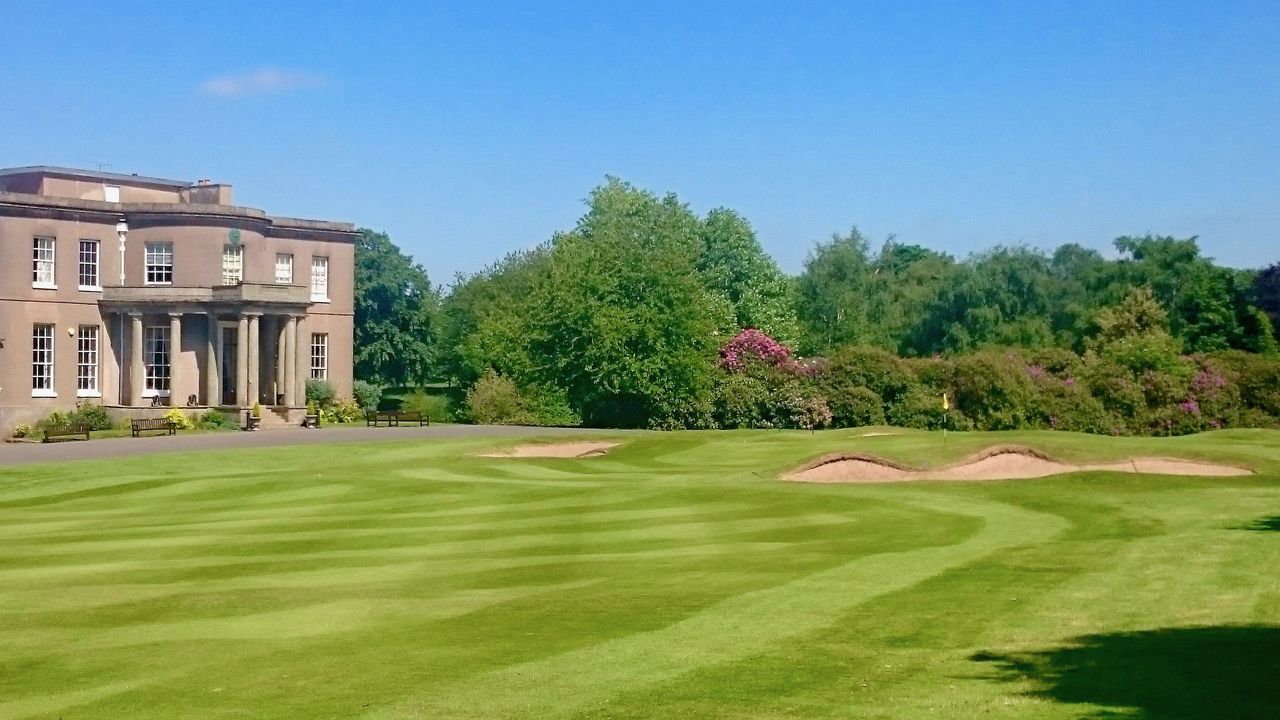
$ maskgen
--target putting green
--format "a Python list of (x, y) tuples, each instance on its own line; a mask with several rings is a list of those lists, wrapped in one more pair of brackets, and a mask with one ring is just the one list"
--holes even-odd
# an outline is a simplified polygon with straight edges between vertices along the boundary
[[(622, 442), (603, 456), (578, 458), (491, 457), (494, 440), (341, 444), (33, 466), (0, 470), (0, 718), (231, 718), (946, 717), (1068, 718), (1105, 714), (1151, 718), (1271, 717), (1280, 698), (1280, 580), (1280, 432), (1234, 431), (1171, 439), (1120, 439), (1053, 433), (896, 434), (744, 432), (608, 434), (585, 439)], [(1020, 444), (1079, 465), (1150, 456), (1225, 463), (1253, 469), (1251, 476), (1196, 478), (1091, 471), (1045, 478), (965, 484), (817, 485), (780, 481), (786, 472), (831, 452), (868, 453), (920, 468), (941, 467), (995, 444)], [(534, 432), (507, 447), (540, 441)]]

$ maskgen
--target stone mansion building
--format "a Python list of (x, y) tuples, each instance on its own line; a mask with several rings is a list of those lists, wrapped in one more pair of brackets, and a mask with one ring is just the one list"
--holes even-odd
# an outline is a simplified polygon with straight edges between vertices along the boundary
[(257, 403), (286, 422), (300, 422), (305, 406), (305, 380), (326, 378), (342, 396), (352, 391), (354, 247), (357, 234), (352, 224), (271, 216), (257, 209), (232, 205), (232, 187), (207, 181), (190, 182), (44, 166), (0, 169), (0, 435), (21, 422), (33, 423), (55, 410), (72, 410), (78, 402), (101, 403), (116, 415), (141, 415), (156, 405), (241, 412)]

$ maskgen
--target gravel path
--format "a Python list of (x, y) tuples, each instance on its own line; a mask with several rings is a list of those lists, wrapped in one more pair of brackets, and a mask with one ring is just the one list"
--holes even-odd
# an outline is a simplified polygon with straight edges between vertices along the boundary
[(279, 429), (254, 432), (221, 432), (178, 435), (174, 436), (154, 435), (137, 438), (106, 438), (87, 441), (66, 440), (48, 443), (0, 443), (0, 467), (43, 462), (56, 462), (190, 451), (335, 443), (419, 438), (427, 440), (436, 439), (590, 434), (595, 431), (578, 428), (540, 428), (500, 426), (440, 425), (428, 427), (361, 427), (327, 428), (319, 430)]

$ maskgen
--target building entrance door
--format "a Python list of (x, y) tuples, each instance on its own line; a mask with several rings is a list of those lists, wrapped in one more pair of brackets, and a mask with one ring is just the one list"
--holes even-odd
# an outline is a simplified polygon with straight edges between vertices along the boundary
[(221, 350), (220, 365), (221, 396), (222, 404), (226, 406), (237, 406), (236, 389), (238, 373), (237, 361), (238, 339), (238, 329), (233, 325), (229, 327), (221, 327), (222, 335), (220, 345)]

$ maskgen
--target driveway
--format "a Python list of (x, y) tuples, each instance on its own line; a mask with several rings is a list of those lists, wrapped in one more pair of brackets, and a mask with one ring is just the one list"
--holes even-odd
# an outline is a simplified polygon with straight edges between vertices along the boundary
[(212, 432), (172, 436), (156, 435), (133, 438), (108, 438), (85, 441), (66, 440), (48, 443), (0, 443), (0, 467), (32, 463), (114, 458), (139, 455), (208, 450), (390, 440), (474, 438), (493, 437), (498, 438), (537, 435), (566, 435), (589, 434), (596, 431), (578, 428), (542, 428), (507, 426), (440, 425), (427, 427), (334, 427), (312, 430), (290, 428), (247, 432)]

